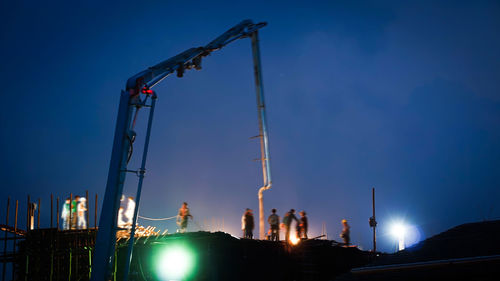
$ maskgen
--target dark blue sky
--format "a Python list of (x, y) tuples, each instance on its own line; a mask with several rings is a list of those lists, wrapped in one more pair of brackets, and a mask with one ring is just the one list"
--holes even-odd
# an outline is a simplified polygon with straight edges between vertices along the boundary
[[(304, 209), (310, 214), (312, 236), (320, 233), (322, 221), (326, 223), (330, 238), (337, 239), (341, 228), (340, 219), (347, 218), (352, 224), (352, 241), (366, 249), (372, 247), (368, 219), (371, 215), (371, 186), (377, 189), (377, 210), (381, 250), (391, 251), (395, 248), (387, 234), (390, 221), (403, 218), (420, 229), (424, 239), (458, 224), (500, 216), (500, 146), (500, 4), (496, 1), (365, 1), (359, 2), (271, 1), (237, 2), (153, 1), (108, 3), (83, 1), (3, 1), (0, 7), (2, 109), (0, 113), (1, 194), (0, 213), (3, 221), (6, 196), (21, 200), (22, 209), (27, 193), (36, 198), (41, 197), (46, 206), (51, 192), (60, 197), (86, 192), (104, 194), (120, 91), (128, 77), (190, 47), (203, 45), (242, 20), (266, 21), (270, 24), (260, 32), (264, 83), (269, 123), (273, 189), (265, 193), (265, 209), (276, 207), (281, 215), (289, 208)], [(201, 71), (189, 71), (182, 80), (172, 76), (156, 88), (159, 98), (153, 129), (147, 175), (140, 212), (143, 216), (160, 217), (174, 215), (181, 202), (188, 201), (197, 222), (224, 218), (225, 229), (238, 236), (241, 213), (247, 207), (257, 210), (257, 190), (261, 183), (261, 168), (253, 159), (259, 157), (259, 142), (247, 139), (258, 133), (250, 44), (249, 40), (240, 40), (206, 58)], [(132, 194), (136, 178), (129, 175), (125, 192)], [(174, 230), (174, 223), (157, 225)], [(46, 207), (42, 224), (48, 223)], [(134, 159), (130, 168), (140, 165)]]

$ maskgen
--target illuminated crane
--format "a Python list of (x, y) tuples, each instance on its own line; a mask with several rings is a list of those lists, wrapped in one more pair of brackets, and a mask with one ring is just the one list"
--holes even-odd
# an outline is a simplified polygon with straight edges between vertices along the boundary
[[(271, 188), (271, 176), (269, 162), (269, 149), (260, 58), (258, 30), (266, 25), (266, 22), (254, 24), (251, 20), (245, 20), (224, 33), (204, 47), (191, 48), (179, 54), (141, 72), (128, 79), (126, 85), (126, 90), (121, 92), (119, 108), (105, 194), (100, 218), (93, 262), (91, 280), (95, 281), (110, 280), (111, 276), (115, 250), (117, 225), (117, 216), (124, 184), (127, 173), (134, 173), (139, 177), (136, 199), (136, 204), (134, 213), (126, 263), (123, 267), (124, 279), (127, 279), (132, 254), (137, 216), (144, 176), (152, 122), (157, 96), (151, 88), (176, 71), (178, 77), (182, 77), (185, 70), (192, 69), (200, 70), (202, 58), (236, 40), (251, 37), (259, 123), (259, 134), (261, 149), (261, 158), (263, 174), (263, 185), (258, 191), (259, 205), (259, 215), (260, 239), (264, 239), (264, 224), (263, 191)], [(139, 170), (129, 170), (127, 166), (132, 155), (133, 145), (136, 135), (134, 129), (138, 113), (141, 108), (149, 108), (149, 115), (141, 164)]]

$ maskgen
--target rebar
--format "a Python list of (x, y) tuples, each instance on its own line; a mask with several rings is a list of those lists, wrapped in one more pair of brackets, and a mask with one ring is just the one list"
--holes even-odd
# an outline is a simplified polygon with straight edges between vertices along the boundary
[[(6, 224), (7, 228), (9, 224), (10, 200), (10, 196), (9, 195), (7, 202), (6, 222)], [(7, 245), (8, 231), (4, 231), (5, 234), (4, 239), (4, 248), (3, 255), (5, 258), (7, 251)], [(2, 280), (5, 280), (6, 268), (6, 264), (5, 260), (2, 264)]]
[(50, 214), (50, 228), (53, 228), (53, 194), (50, 195), (51, 200), (50, 211), (51, 209)]
[(59, 218), (60, 220), (59, 215), (59, 197), (57, 197), (56, 200), (56, 220), (57, 228), (59, 231)]
[(86, 228), (88, 229), (90, 224), (89, 215), (89, 209), (90, 205), (88, 193), (88, 190), (86, 190), (86, 196), (85, 194), (86, 202), (86, 212), (85, 210), (86, 214)]
[(37, 216), (37, 229), (41, 228), (40, 227), (40, 212), (41, 200), (42, 199), (38, 198)]
[(73, 229), (72, 219), (72, 215), (73, 207), (72, 209), (73, 201), (73, 195), (74, 194), (70, 193), (70, 197), (69, 210), (69, 221), (68, 223), (70, 231), (72, 229)]

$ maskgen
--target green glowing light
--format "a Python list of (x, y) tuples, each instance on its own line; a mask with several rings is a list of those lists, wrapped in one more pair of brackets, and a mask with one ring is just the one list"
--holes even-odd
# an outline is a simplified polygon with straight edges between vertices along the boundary
[(161, 280), (182, 280), (188, 276), (194, 268), (195, 262), (194, 256), (190, 250), (185, 247), (178, 245), (170, 246), (163, 249), (161, 251), (157, 257), (156, 265), (156, 269), (158, 276)]

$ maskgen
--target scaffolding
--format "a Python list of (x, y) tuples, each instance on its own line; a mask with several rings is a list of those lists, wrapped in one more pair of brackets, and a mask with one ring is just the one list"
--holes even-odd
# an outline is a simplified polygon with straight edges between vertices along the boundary
[[(7, 198), (5, 222), (0, 225), (0, 243), (2, 247), (0, 253), (0, 261), (2, 268), (2, 281), (9, 280), (90, 280), (91, 258), (96, 236), (98, 196), (95, 194), (94, 213), (94, 227), (87, 226), (83, 229), (77, 229), (77, 224), (71, 224), (65, 230), (60, 222), (60, 199), (50, 194), (50, 219), (42, 225), (41, 220), (42, 200), (39, 198), (33, 202), (30, 195), (27, 196), (25, 214), (20, 214), (20, 201), (15, 199), (15, 206), (11, 206), (11, 197)], [(85, 213), (86, 222), (90, 223), (90, 204), (88, 190), (85, 194), (87, 205)], [(69, 208), (69, 221), (77, 215)], [(68, 197), (73, 202), (73, 196), (71, 192)]]

